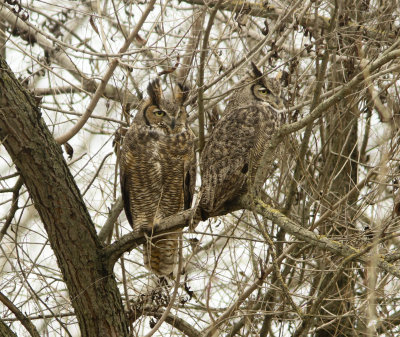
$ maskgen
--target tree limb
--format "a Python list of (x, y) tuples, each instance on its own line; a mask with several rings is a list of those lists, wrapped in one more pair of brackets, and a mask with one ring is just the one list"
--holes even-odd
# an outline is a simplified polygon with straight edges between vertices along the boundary
[(36, 329), (36, 328), (32, 323), (15, 305), (1, 292), (0, 293), (0, 300), (18, 319), (21, 323), (26, 329), (32, 337), (41, 337)]
[[(82, 337), (117, 336), (128, 336), (128, 328), (120, 294), (114, 277), (107, 270), (100, 253), (102, 246), (96, 234), (94, 225), (74, 179), (63, 157), (60, 145), (56, 144), (53, 137), (41, 118), (37, 103), (30, 93), (23, 88), (4, 60), (0, 57), (0, 132), (2, 143), (15, 164), (40, 216), (67, 286), (80, 328)], [(105, 306), (111, 310), (104, 310)]]
[(112, 206), (107, 219), (105, 223), (100, 231), (98, 235), (100, 241), (104, 243), (106, 241), (107, 237), (109, 237), (112, 232), (114, 225), (123, 209), (123, 202), (122, 197), (119, 197)]
[[(97, 86), (95, 93), (86, 109), (85, 113), (82, 116), (74, 126), (64, 134), (56, 138), (56, 141), (60, 144), (64, 144), (74, 136), (82, 128), (89, 118), (101, 97), (106, 89), (107, 84), (111, 77), (119, 62), (119, 58), (114, 58), (109, 65), (103, 77), (102, 77), (100, 85)], [(156, 0), (151, 0), (148, 4), (146, 8), (134, 29), (128, 37), (122, 47), (120, 48), (119, 53), (124, 53), (128, 48), (132, 42), (137, 36), (145, 21), (148, 15), (149, 15), (153, 8)]]
[[(90, 92), (95, 92), (98, 86), (97, 82), (84, 76), (82, 72), (80, 72), (71, 60), (64, 49), (59, 46), (64, 44), (60, 41), (49, 35), (45, 35), (41, 32), (37, 32), (37, 28), (22, 20), (6, 7), (2, 0), (0, 0), (2, 6), (0, 9), (0, 19), (7, 23), (11, 27), (23, 33), (21, 37), (29, 42), (36, 42), (42, 49), (46, 51), (53, 60), (64, 69), (70, 72), (78, 81), (82, 83), (82, 89), (74, 86), (74, 90), (82, 90)], [(111, 85), (107, 84), (104, 90), (103, 95), (108, 98), (119, 102), (121, 95), (119, 89)], [(127, 101), (134, 105), (138, 104), (139, 101), (136, 96), (132, 95), (131, 93), (127, 93)], [(48, 40), (53, 40), (54, 44)]]
[[(326, 250), (346, 258), (354, 255), (356, 260), (365, 264), (370, 263), (370, 258), (367, 256), (359, 256), (359, 250), (349, 245), (336, 241), (328, 239), (326, 236), (319, 235), (304, 228), (287, 217), (277, 210), (267, 205), (260, 200), (257, 200), (255, 204), (255, 211), (273, 222), (298, 239), (300, 239), (322, 249)], [(400, 279), (400, 272), (397, 267), (386, 261), (384, 255), (379, 255), (377, 266)]]

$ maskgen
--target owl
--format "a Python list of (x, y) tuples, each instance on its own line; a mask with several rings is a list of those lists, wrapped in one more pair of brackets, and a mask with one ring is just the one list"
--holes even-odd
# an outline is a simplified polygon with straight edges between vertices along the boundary
[(152, 237), (151, 232), (155, 225), (165, 218), (186, 209), (190, 208), (194, 191), (196, 170), (196, 164), (194, 144), (194, 135), (187, 122), (187, 114), (183, 105), (188, 93), (187, 89), (182, 85), (178, 85), (174, 97), (170, 99), (164, 98), (159, 79), (156, 79), (149, 84), (147, 90), (149, 98), (143, 102), (124, 138), (121, 150), (120, 171), (121, 188), (126, 216), (134, 231), (149, 233), (150, 238), (143, 248), (144, 264), (152, 272), (160, 277), (171, 276), (177, 263), (178, 247), (178, 241), (181, 231), (176, 231)]
[[(201, 197), (198, 210), (203, 221), (208, 218), (210, 214), (218, 214), (221, 210), (226, 208), (239, 197), (248, 192), (254, 181), (257, 170), (267, 142), (273, 135), (275, 129), (284, 122), (283, 103), (281, 96), (281, 88), (277, 79), (271, 79), (264, 76), (254, 63), (252, 63), (252, 73), (249, 79), (242, 85), (234, 91), (222, 117), (216, 124), (202, 153), (200, 165), (202, 176)], [(271, 168), (266, 168), (270, 173), (277, 151), (270, 160)]]

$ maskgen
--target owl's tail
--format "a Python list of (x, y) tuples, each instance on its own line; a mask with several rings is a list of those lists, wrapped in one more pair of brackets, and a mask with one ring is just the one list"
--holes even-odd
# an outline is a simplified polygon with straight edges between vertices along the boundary
[(149, 239), (143, 248), (144, 264), (152, 272), (158, 276), (168, 276), (172, 277), (174, 273), (176, 273), (178, 262), (179, 240), (181, 237), (182, 230), (177, 230), (172, 233), (162, 234)]

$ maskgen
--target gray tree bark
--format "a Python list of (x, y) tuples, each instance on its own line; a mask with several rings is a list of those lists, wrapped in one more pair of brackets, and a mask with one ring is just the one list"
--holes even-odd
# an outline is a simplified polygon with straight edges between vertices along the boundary
[(102, 245), (97, 237), (93, 223), (76, 184), (63, 158), (61, 147), (55, 141), (41, 117), (40, 110), (33, 96), (22, 87), (4, 60), (0, 56), (0, 135), (2, 142), (19, 171), (45, 227), (52, 248), (64, 277), (83, 337), (114, 336), (128, 336), (128, 327), (123, 308), (121, 297), (112, 271), (102, 256)]

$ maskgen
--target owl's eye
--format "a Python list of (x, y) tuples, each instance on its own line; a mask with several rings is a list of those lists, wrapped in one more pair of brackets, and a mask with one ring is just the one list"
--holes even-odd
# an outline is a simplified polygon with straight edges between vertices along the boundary
[(153, 112), (156, 116), (161, 117), (165, 115), (165, 111), (161, 110), (154, 110), (154, 112)]
[(271, 94), (271, 92), (268, 88), (262, 87), (261, 87), (258, 89), (260, 93), (264, 95), (267, 94)]

